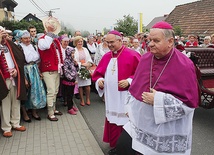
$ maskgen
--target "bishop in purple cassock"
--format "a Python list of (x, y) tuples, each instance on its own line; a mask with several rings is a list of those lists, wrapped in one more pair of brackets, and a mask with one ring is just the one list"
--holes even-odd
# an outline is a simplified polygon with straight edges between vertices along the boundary
[(122, 41), (121, 36), (119, 32), (114, 30), (109, 32), (106, 38), (110, 52), (108, 52), (103, 56), (92, 77), (92, 80), (97, 82), (95, 84), (99, 94), (101, 97), (104, 92), (105, 100), (105, 105), (106, 119), (105, 123), (103, 141), (110, 143), (110, 147), (115, 147), (118, 138), (123, 129), (122, 128), (123, 125), (128, 122), (128, 118), (125, 113), (124, 108), (125, 98), (128, 89), (132, 81), (132, 79), (140, 59), (140, 54), (122, 45)]
[[(191, 151), (192, 135), (192, 123), (194, 111), (198, 105), (199, 97), (196, 74), (194, 65), (192, 61), (174, 47), (174, 33), (171, 25), (165, 22), (159, 22), (154, 25), (150, 31), (149, 37), (150, 43), (149, 42), (150, 51), (143, 55), (140, 61), (130, 88), (125, 108), (129, 118), (129, 122), (124, 127), (125, 131), (120, 135), (124, 135), (119, 138), (117, 148), (118, 154), (128, 155), (133, 154), (134, 151), (147, 155), (169, 155), (173, 154), (180, 155), (190, 155)], [(130, 139), (130, 144), (126, 143)]]

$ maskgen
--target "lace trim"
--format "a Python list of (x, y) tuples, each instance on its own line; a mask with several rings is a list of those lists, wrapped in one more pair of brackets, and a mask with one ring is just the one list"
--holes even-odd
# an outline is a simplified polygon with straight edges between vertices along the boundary
[(180, 118), (184, 115), (185, 115), (184, 109), (182, 107), (183, 102), (182, 102), (179, 100), (168, 94), (167, 94), (163, 96), (164, 103), (165, 115), (168, 121), (169, 120), (174, 120)]
[(147, 146), (153, 150), (159, 153), (185, 153), (190, 147), (188, 144), (188, 137), (191, 137), (187, 135), (177, 135), (179, 134), (174, 135), (162, 136), (155, 135), (145, 131), (141, 130), (137, 128), (132, 124), (132, 128), (133, 127), (136, 134), (136, 135), (135, 139), (139, 142)]
[(127, 115), (124, 114), (126, 113), (119, 113), (111, 111), (108, 111), (107, 109), (106, 113), (112, 116), (117, 116), (115, 117), (121, 118), (126, 117), (127, 119)]

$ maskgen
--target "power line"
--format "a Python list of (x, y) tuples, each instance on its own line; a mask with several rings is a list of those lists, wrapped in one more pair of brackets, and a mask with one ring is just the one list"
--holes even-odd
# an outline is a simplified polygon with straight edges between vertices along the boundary
[(49, 9), (49, 5), (44, 1), (46, 0), (37, 0), (37, 4), (43, 8), (43, 10), (48, 10)]
[(40, 7), (33, 1), (35, 0), (29, 0), (40, 12), (46, 15), (48, 14)]
[[(29, 12), (16, 12), (16, 14), (21, 14), (25, 15), (29, 13)], [(31, 12), (31, 13), (35, 14), (39, 14), (44, 15), (43, 13), (39, 12)]]

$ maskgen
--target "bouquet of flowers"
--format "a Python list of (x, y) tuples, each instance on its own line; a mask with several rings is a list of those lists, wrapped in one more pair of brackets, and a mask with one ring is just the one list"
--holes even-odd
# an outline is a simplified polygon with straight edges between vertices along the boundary
[(86, 80), (90, 78), (91, 78), (91, 74), (89, 70), (84, 66), (81, 66), (81, 67), (78, 72), (78, 75), (81, 79)]

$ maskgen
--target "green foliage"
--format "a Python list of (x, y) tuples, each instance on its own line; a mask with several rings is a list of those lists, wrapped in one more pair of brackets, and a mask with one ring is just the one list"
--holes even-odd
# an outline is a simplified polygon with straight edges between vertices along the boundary
[(173, 27), (175, 34), (175, 35), (180, 36), (182, 36), (182, 31), (180, 27), (181, 26), (173, 26)]
[(60, 36), (64, 34), (68, 34), (68, 36), (72, 36), (73, 31), (74, 31), (71, 25), (68, 24), (68, 26), (65, 25), (64, 22), (61, 22), (61, 33), (60, 31), (58, 35)]
[(23, 20), (24, 21), (8, 21), (4, 20), (0, 22), (0, 25), (12, 31), (19, 29), (20, 30), (27, 30), (30, 25), (32, 25), (36, 27), (37, 31), (37, 33), (42, 33), (44, 32), (44, 28), (42, 22), (38, 22), (32, 21), (28, 22)]
[(67, 34), (68, 36), (72, 34), (71, 31), (68, 30), (66, 31), (63, 30), (59, 32), (58, 36), (60, 36), (64, 34)]
[(122, 33), (126, 36), (134, 36), (137, 32), (138, 28), (138, 24), (137, 20), (133, 19), (135, 18), (129, 15), (125, 16), (127, 15), (122, 16), (125, 18), (117, 20), (116, 27), (114, 28), (120, 32), (124, 32)]
[(72, 35), (72, 32), (69, 31), (68, 34), (68, 36)]
[(106, 27), (102, 30), (104, 31), (104, 35), (105, 35), (111, 30), (106, 28)]
[(63, 30), (59, 32), (58, 36), (60, 36), (64, 34), (67, 34), (68, 36), (72, 34), (72, 32), (68, 30), (67, 31)]
[(90, 34), (90, 32), (86, 31), (81, 31), (82, 37), (88, 37)]
[(86, 80), (90, 78), (91, 78), (91, 74), (88, 69), (85, 68), (87, 67), (81, 66), (80, 70), (78, 71), (78, 75), (81, 79)]
[(66, 33), (65, 31), (60, 31), (58, 35), (60, 36)]

